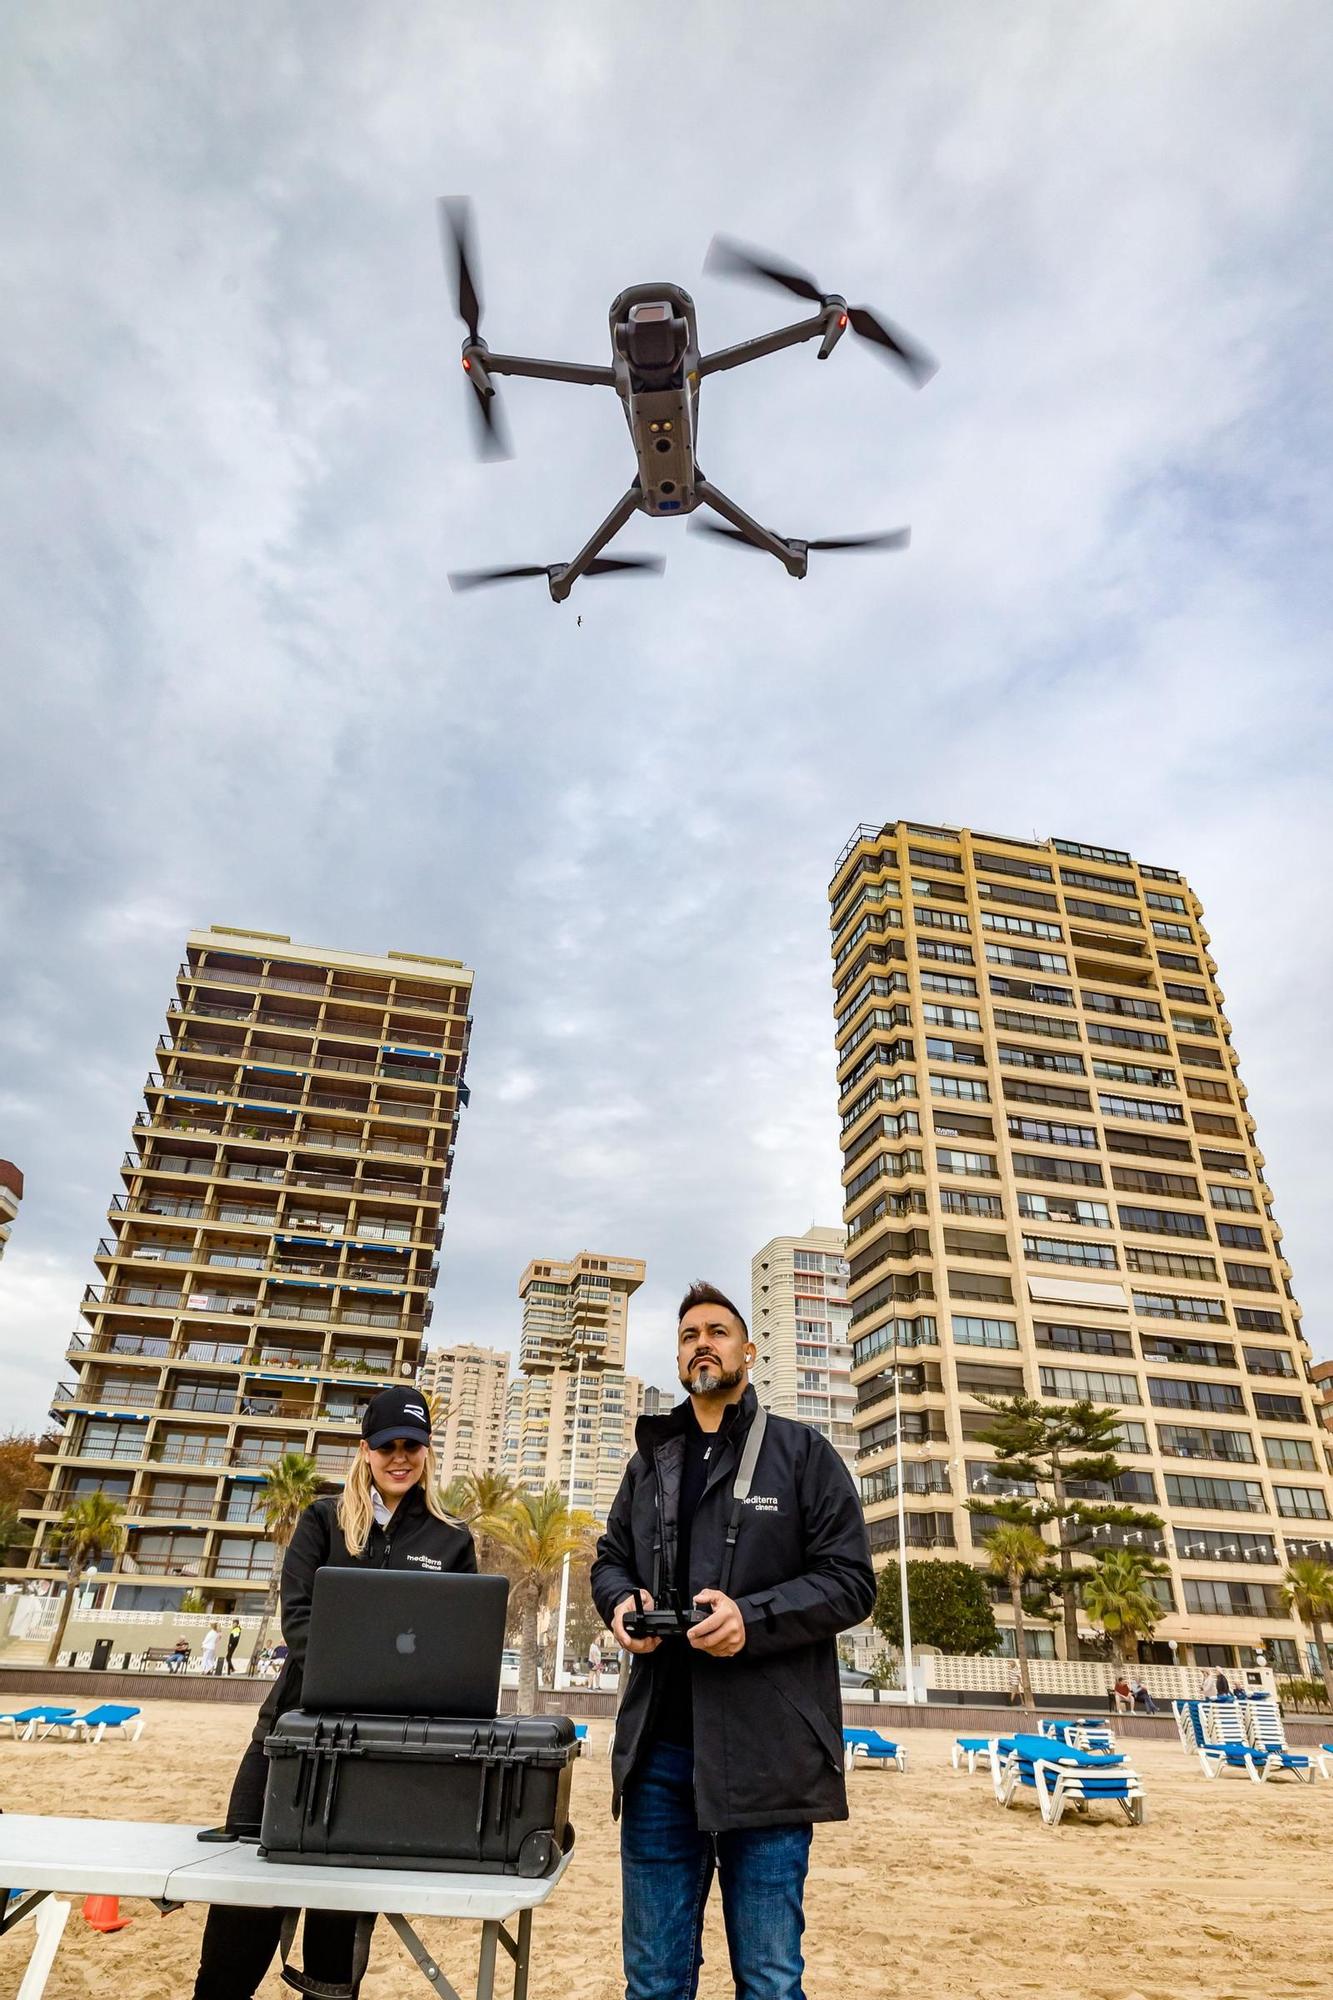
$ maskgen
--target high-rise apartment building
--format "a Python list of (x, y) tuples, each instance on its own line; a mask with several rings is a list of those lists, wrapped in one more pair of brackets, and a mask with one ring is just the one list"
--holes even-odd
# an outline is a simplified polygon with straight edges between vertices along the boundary
[(893, 1368), (900, 1367), (908, 1540), (913, 1549), (983, 1563), (987, 1516), (967, 1513), (964, 1499), (994, 1489), (980, 1433), (993, 1419), (977, 1397), (1024, 1391), (1052, 1404), (1082, 1396), (1120, 1411), (1125, 1474), (1114, 1496), (1158, 1514), (1167, 1525), (1145, 1543), (1167, 1563), (1154, 1657), (1251, 1664), (1261, 1646), (1278, 1667), (1298, 1666), (1297, 1632), (1278, 1595), (1285, 1563), (1305, 1553), (1333, 1561), (1333, 1461), (1315, 1412), (1308, 1353), (1198, 898), (1177, 870), (1137, 862), (1122, 851), (1064, 839), (1033, 841), (904, 822), (858, 828), (838, 859), (830, 891), (858, 1466), (873, 1548), (881, 1560), (898, 1545)]
[(643, 1407), (642, 1381), (625, 1373), (628, 1300), (645, 1280), (642, 1260), (582, 1252), (571, 1261), (533, 1260), (521, 1275), (519, 1291), (523, 1306), (519, 1376), (509, 1384), (501, 1469), (520, 1485), (538, 1491), (551, 1484), (569, 1492), (572, 1456), (574, 1504), (605, 1519), (633, 1445), (633, 1427)]
[(68, 1352), (74, 1377), (57, 1388), (53, 1411), (63, 1430), (26, 1569), (55, 1564), (55, 1524), (69, 1502), (100, 1487), (123, 1504), (128, 1534), (124, 1554), (103, 1572), (102, 1603), (137, 1609), (174, 1608), (185, 1590), (198, 1590), (216, 1611), (251, 1607), (264, 1593), (273, 1556), (260, 1505), (266, 1470), (285, 1450), (311, 1454), (331, 1480), (340, 1479), (355, 1449), (361, 1410), (378, 1388), (413, 1378), (430, 1306), (467, 1057), (471, 973), (454, 961), (405, 953), (372, 956), (293, 945), (287, 937), (216, 927), (190, 935), (115, 1197), (96, 1257), (102, 1282), (88, 1287)]
[(0, 1160), (0, 1257), (2, 1257), (23, 1195), (24, 1187), (23, 1177), (19, 1169), (9, 1160)]
[(1333, 1430), (1333, 1361), (1325, 1361), (1314, 1366), (1311, 1375), (1317, 1398), (1317, 1413), (1326, 1428)]
[(421, 1360), (417, 1380), (429, 1398), (432, 1412), (432, 1440), (441, 1485), (447, 1486), (456, 1478), (494, 1476), (500, 1471), (510, 1359), (507, 1352), (466, 1344), (431, 1349)]
[(644, 1387), (643, 1396), (642, 1415), (654, 1417), (669, 1414), (683, 1393), (649, 1385)]
[(808, 1424), (830, 1440), (852, 1466), (855, 1450), (853, 1419), (855, 1392), (851, 1384), (847, 1253), (845, 1231), (816, 1225), (802, 1235), (773, 1237), (752, 1259), (751, 1332), (758, 1351), (753, 1378), (762, 1403), (776, 1413)]

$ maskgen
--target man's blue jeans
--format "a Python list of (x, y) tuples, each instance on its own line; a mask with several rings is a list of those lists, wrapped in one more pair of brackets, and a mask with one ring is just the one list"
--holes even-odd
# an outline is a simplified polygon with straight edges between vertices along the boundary
[(623, 1903), (622, 1934), (627, 2000), (695, 2000), (702, 1960), (701, 1933), (715, 1866), (719, 1874), (729, 1955), (737, 2000), (803, 2000), (802, 1975), (803, 1892), (811, 1840), (809, 1824), (722, 1832), (716, 1838), (699, 1830), (693, 1799), (693, 1752), (677, 1745), (657, 1742), (646, 1753), (623, 1796), (621, 1844)]

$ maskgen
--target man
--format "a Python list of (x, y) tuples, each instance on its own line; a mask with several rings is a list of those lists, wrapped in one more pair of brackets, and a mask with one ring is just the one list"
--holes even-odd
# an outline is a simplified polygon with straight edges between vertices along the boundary
[[(720, 1878), (730, 1962), (738, 2000), (801, 2000), (803, 1897), (813, 1822), (847, 1818), (836, 1635), (869, 1615), (876, 1592), (862, 1512), (851, 1478), (831, 1444), (804, 1424), (769, 1415), (746, 1499), (738, 1505), (733, 1491), (758, 1403), (748, 1378), (755, 1353), (742, 1315), (721, 1291), (699, 1282), (686, 1294), (678, 1313), (678, 1367), (688, 1398), (667, 1416), (639, 1419), (636, 1444), (590, 1573), (594, 1602), (618, 1643), (634, 1657), (613, 1741), (613, 1810), (622, 1815), (623, 1945), (627, 2000), (692, 2000), (699, 1977), (704, 1909), (715, 1870)], [(638, 1592), (644, 1606), (701, 1606), (705, 1615), (682, 1636), (636, 1639), (626, 1628)]]
[(234, 1664), (235, 1655), (242, 1636), (242, 1627), (238, 1618), (234, 1617), (229, 1630), (224, 1662), (226, 1672), (229, 1676), (236, 1671)]

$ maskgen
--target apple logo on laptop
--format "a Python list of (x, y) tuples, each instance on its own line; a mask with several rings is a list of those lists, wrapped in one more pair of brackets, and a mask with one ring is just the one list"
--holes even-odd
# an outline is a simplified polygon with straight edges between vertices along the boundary
[(414, 1653), (416, 1646), (416, 1638), (413, 1630), (409, 1629), (397, 1635), (396, 1644), (397, 1651), (401, 1654), (408, 1655)]

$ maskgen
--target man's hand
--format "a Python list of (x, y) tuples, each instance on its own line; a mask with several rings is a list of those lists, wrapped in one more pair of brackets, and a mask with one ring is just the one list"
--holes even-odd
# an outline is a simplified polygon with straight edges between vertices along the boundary
[[(634, 1596), (626, 1596), (615, 1608), (611, 1623), (611, 1629), (616, 1642), (632, 1654), (651, 1654), (662, 1642), (657, 1638), (636, 1639), (627, 1634), (624, 1623), (625, 1617), (638, 1609)], [(642, 1590), (639, 1594), (644, 1611), (655, 1609), (654, 1600), (649, 1592)]]
[(709, 1606), (709, 1616), (698, 1624), (691, 1627), (686, 1635), (690, 1646), (717, 1657), (730, 1657), (742, 1650), (747, 1641), (743, 1618), (735, 1601), (717, 1589), (704, 1589), (695, 1594), (694, 1603)]

